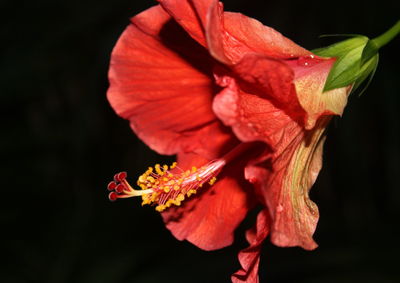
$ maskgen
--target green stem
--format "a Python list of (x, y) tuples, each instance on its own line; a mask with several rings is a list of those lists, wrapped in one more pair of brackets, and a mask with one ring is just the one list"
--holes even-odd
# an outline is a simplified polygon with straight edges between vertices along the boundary
[(397, 23), (384, 33), (381, 35), (377, 37), (372, 40), (376, 45), (377, 48), (379, 49), (388, 43), (396, 36), (400, 33), (400, 19)]

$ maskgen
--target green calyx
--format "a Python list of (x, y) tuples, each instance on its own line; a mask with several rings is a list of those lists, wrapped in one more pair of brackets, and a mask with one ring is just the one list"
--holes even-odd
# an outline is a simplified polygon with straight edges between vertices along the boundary
[(373, 39), (360, 35), (346, 35), (350, 38), (326, 47), (313, 50), (313, 53), (322, 57), (335, 57), (337, 59), (330, 72), (326, 81), (323, 91), (328, 91), (337, 88), (353, 85), (352, 91), (353, 92), (361, 86), (363, 82), (369, 78), (367, 85), (360, 93), (360, 96), (368, 85), (372, 78), (378, 65), (379, 55), (378, 53), (379, 49), (393, 39), (400, 31), (400, 20), (393, 27), (383, 34)]
[(322, 57), (336, 57), (337, 59), (330, 72), (324, 87), (324, 92), (330, 90), (347, 86), (353, 84), (353, 91), (357, 88), (369, 77), (373, 74), (377, 66), (379, 56), (377, 52), (365, 62), (365, 58), (363, 61), (363, 51), (370, 40), (364, 36), (356, 35), (356, 36), (323, 48), (313, 50), (313, 53)]

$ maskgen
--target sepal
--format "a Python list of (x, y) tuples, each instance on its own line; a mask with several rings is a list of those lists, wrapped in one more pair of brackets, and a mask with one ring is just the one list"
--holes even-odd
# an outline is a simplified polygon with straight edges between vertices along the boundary
[(353, 92), (369, 77), (374, 73), (378, 63), (378, 56), (377, 49), (373, 47), (368, 38), (360, 35), (357, 35), (353, 37), (326, 47), (313, 50), (316, 55), (323, 57), (335, 57), (337, 59), (328, 76), (324, 88), (323, 92), (338, 88), (353, 85)]
[(368, 86), (373, 77), (378, 64), (379, 57), (378, 50), (388, 43), (400, 33), (400, 21), (397, 21), (392, 27), (378, 37), (371, 39), (361, 35), (343, 35), (351, 38), (345, 40), (326, 47), (313, 50), (316, 55), (323, 57), (332, 57), (336, 58), (336, 61), (327, 77), (323, 91), (326, 91), (352, 85), (352, 93), (369, 77), (369, 81), (359, 95), (363, 93)]

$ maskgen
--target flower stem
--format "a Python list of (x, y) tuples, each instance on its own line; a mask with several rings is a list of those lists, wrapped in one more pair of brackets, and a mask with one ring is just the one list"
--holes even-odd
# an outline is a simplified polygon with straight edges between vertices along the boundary
[(364, 47), (361, 59), (361, 64), (363, 65), (374, 56), (378, 54), (379, 49), (388, 43), (395, 37), (400, 33), (400, 20), (399, 20), (391, 28), (381, 35), (373, 39), (368, 41), (365, 47)]
[(371, 40), (377, 45), (375, 46), (379, 49), (391, 41), (394, 37), (398, 35), (400, 31), (400, 19), (396, 24), (391, 27), (391, 28), (381, 35)]

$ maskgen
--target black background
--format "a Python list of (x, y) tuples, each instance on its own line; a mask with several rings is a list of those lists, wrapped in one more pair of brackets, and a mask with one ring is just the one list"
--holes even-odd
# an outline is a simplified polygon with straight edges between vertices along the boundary
[[(2, 119), (1, 154), (3, 179), (1, 213), (2, 233), (5, 238), (2, 242), (0, 282), (95, 282), (229, 282), (230, 275), (239, 267), (236, 256), (239, 249), (244, 248), (243, 230), (251, 225), (251, 220), (241, 225), (234, 246), (219, 251), (205, 252), (186, 242), (179, 242), (165, 229), (158, 214), (149, 207), (141, 208), (139, 199), (110, 203), (107, 199), (106, 186), (116, 171), (127, 170), (132, 178), (154, 163), (173, 160), (156, 154), (136, 138), (125, 121), (115, 115), (106, 100), (108, 62), (112, 47), (132, 16), (156, 3), (150, 0), (80, 1), (9, 1), (1, 1), (1, 113)], [(297, 248), (276, 248), (267, 241), (262, 253), (260, 273), (263, 282), (399, 282), (399, 205), (400, 201), (399, 168), (399, 38), (382, 50), (380, 64), (371, 86), (361, 98), (351, 97), (342, 120), (338, 119), (330, 128), (325, 150), (324, 167), (311, 193), (312, 199), (319, 205), (321, 216), (315, 237), (320, 247), (311, 253)], [(331, 39), (318, 39), (320, 34), (357, 33), (375, 37), (399, 20), (395, 1), (379, 1), (372, 5), (362, 1), (301, 1), (293, 3), (287, 1), (225, 0), (225, 10), (242, 12), (278, 30), (302, 46), (311, 49), (331, 43)]]

